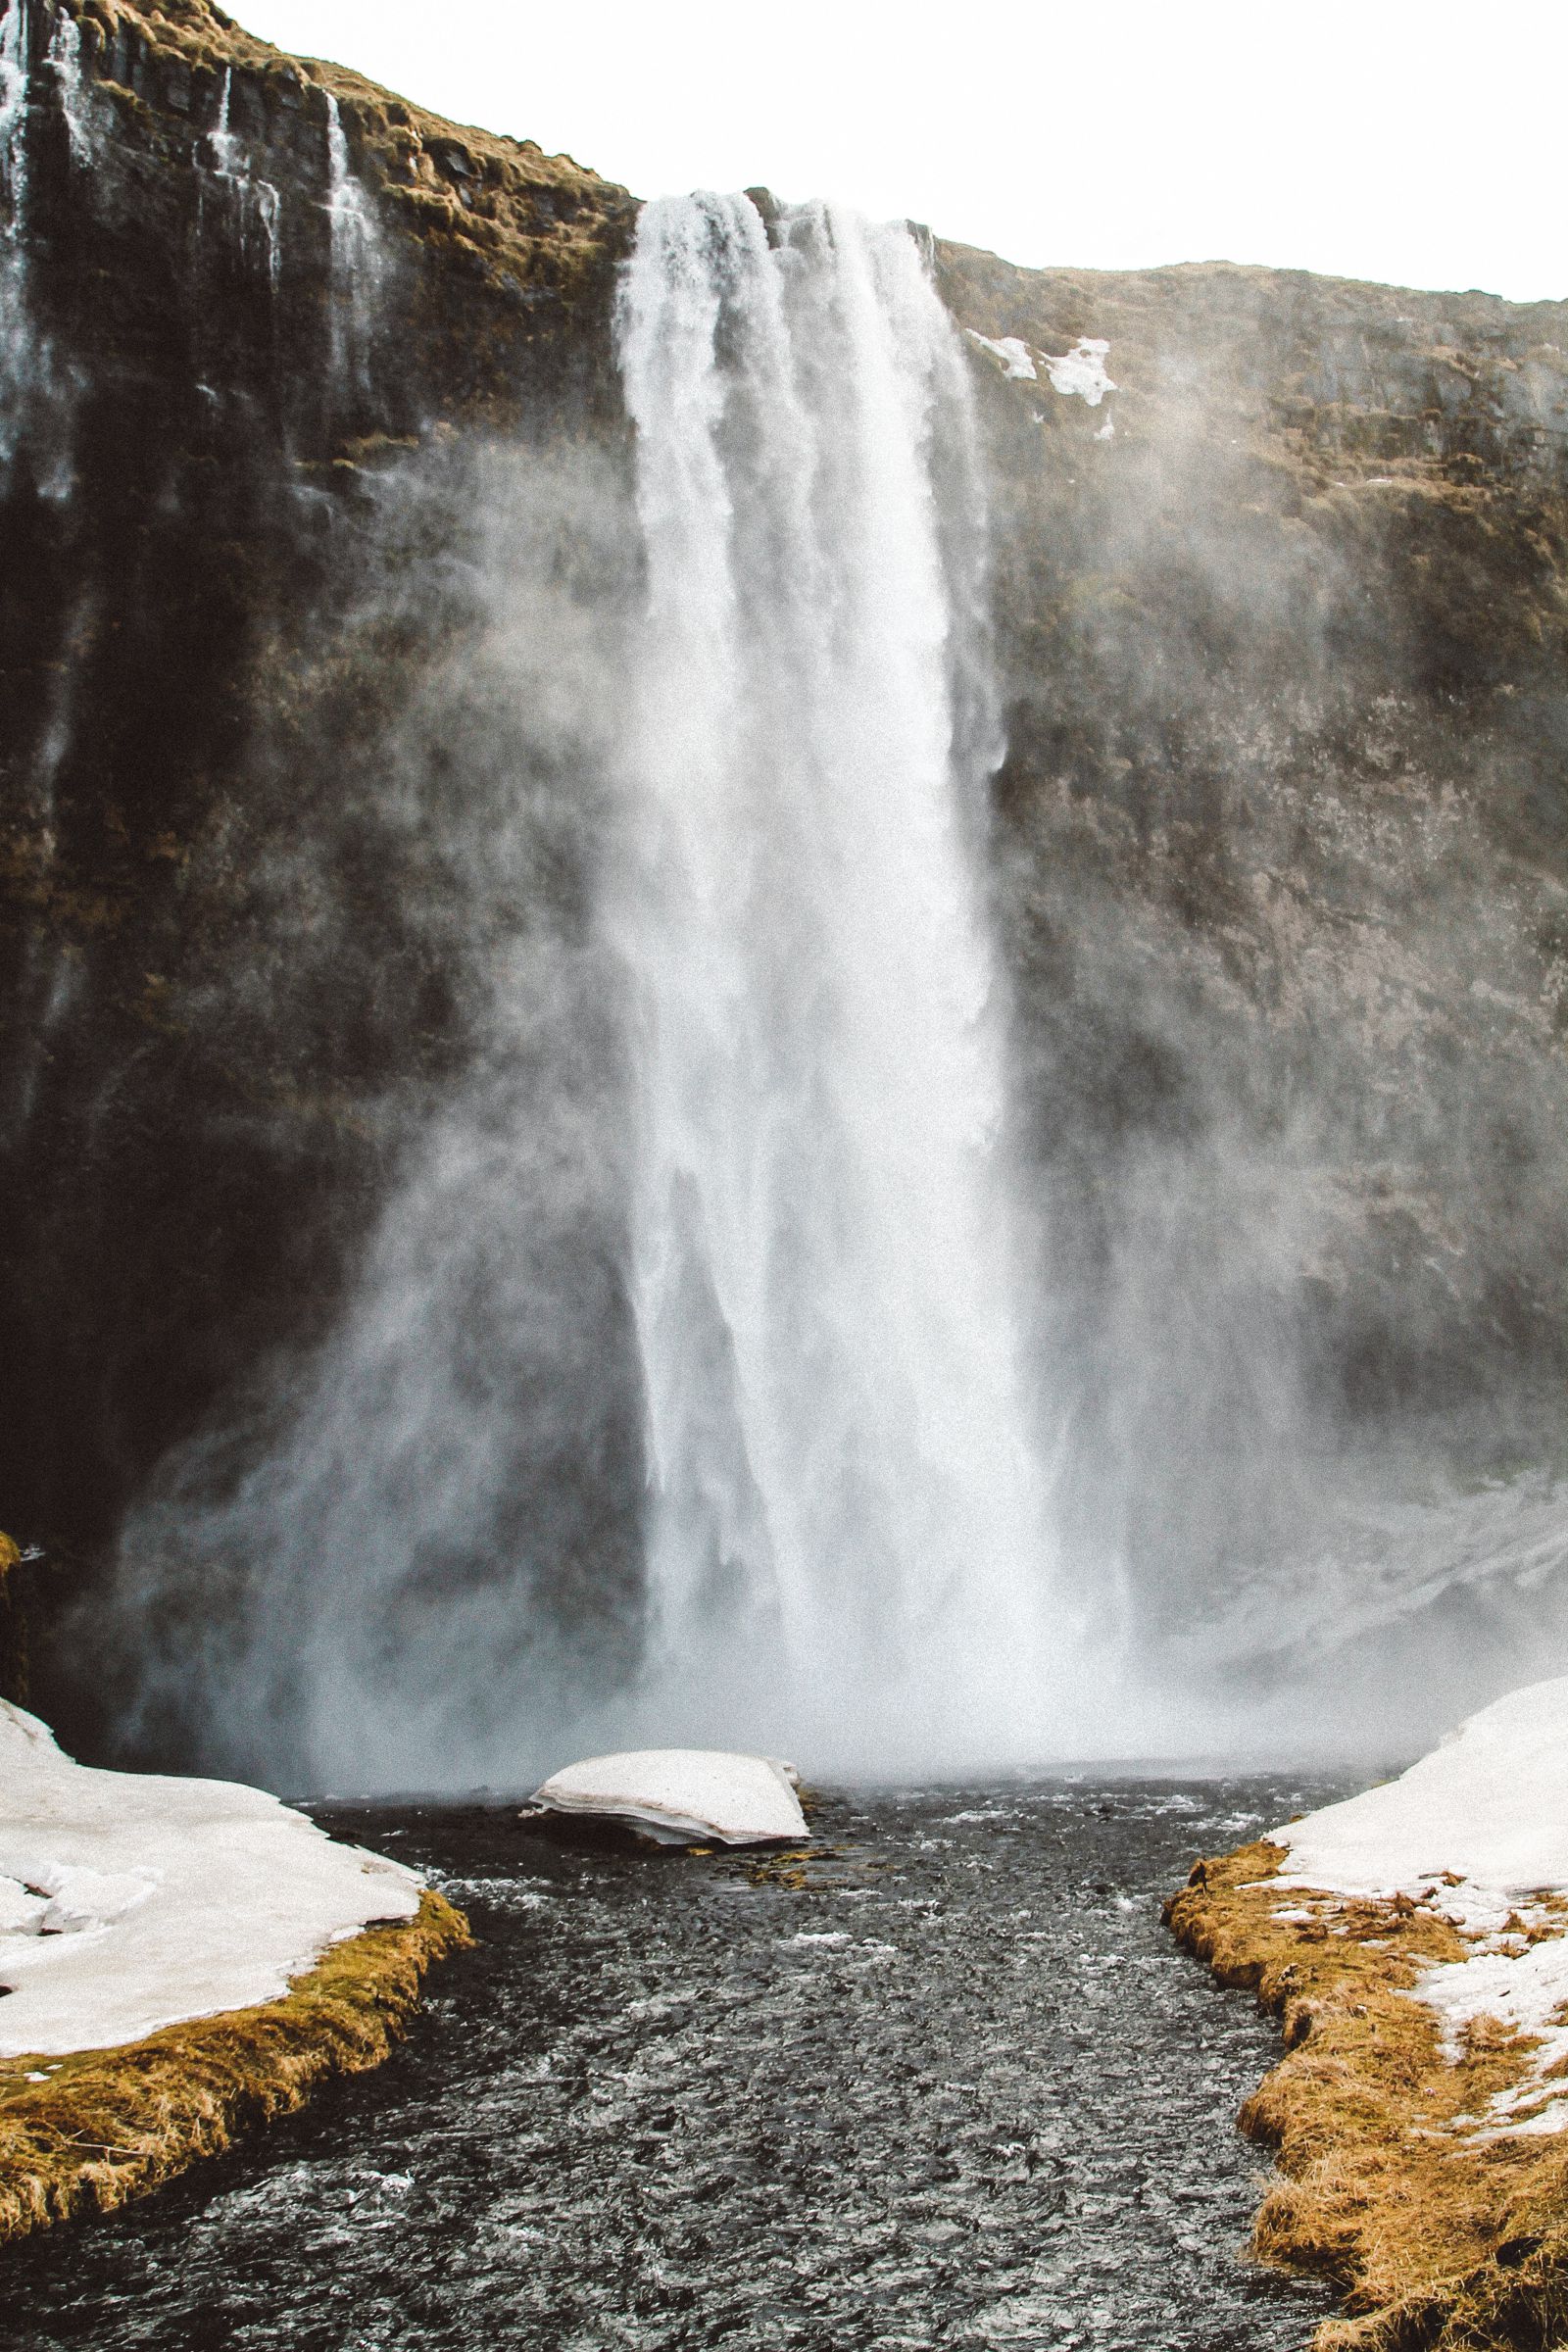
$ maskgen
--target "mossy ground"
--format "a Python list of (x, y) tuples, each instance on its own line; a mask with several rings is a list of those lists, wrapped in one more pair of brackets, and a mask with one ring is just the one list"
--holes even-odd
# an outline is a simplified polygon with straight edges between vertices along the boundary
[(1319, 2330), (1317, 2352), (1472, 2352), (1494, 2346), (1544, 2348), (1568, 2342), (1568, 2134), (1486, 2139), (1474, 2127), (1492, 2099), (1524, 2077), (1539, 2043), (1484, 2017), (1470, 2026), (1456, 2062), (1444, 2054), (1436, 2014), (1409, 1993), (1427, 1967), (1466, 1957), (1469, 1946), (1442, 1914), (1442, 1886), (1427, 1902), (1316, 1895), (1273, 1885), (1285, 1856), (1280, 1846), (1264, 1840), (1202, 1863), (1165, 1910), (1172, 1931), (1224, 1984), (1249, 1989), (1282, 2022), (1287, 2054), (1241, 2110), (1241, 2129), (1275, 2151), (1278, 2168), (1255, 2220), (1253, 2249), (1264, 2260), (1318, 2273), (1343, 2290), (1348, 2314)]
[(327, 2075), (366, 2072), (386, 2058), (418, 1997), (422, 1976), (434, 1962), (471, 1941), (464, 1917), (439, 1895), (427, 1889), (414, 1920), (371, 1929), (330, 1949), (279, 2001), (173, 2026), (123, 2047), (0, 2062), (0, 2240), (87, 2212), (112, 2209), (158, 2186), (198, 2159), (222, 2152), (242, 2129), (299, 2107)]

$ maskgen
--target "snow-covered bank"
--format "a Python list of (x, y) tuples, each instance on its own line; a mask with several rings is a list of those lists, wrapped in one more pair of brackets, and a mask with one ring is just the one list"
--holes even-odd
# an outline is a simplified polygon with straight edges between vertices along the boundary
[(1468, 1956), (1425, 1970), (1412, 1989), (1442, 2020), (1445, 2054), (1456, 2063), (1469, 2028), (1488, 2018), (1538, 2044), (1522, 2074), (1464, 2123), (1494, 2138), (1568, 2128), (1568, 2083), (1556, 2071), (1568, 2061), (1568, 1677), (1516, 1690), (1466, 1721), (1403, 1775), (1276, 1832), (1290, 1858), (1276, 1885), (1414, 1903), (1459, 1931)]
[(1253, 2242), (1264, 2257), (1327, 2273), (1363, 2317), (1322, 2330), (1319, 2352), (1433, 2352), (1557, 2339), (1568, 2297), (1568, 1680), (1517, 1690), (1472, 1717), (1399, 1778), (1295, 1821), (1233, 1854), (1200, 1861), (1165, 1912), (1174, 1933), (1227, 1984), (1247, 1987), (1281, 2018), (1287, 2054), (1242, 2110), (1242, 2127), (1276, 2149), (1279, 2168), (1259, 2210)]
[(81, 1767), (61, 1752), (43, 1723), (0, 1701), (0, 2058), (105, 2048), (134, 2041), (175, 2023), (278, 2000), (327, 1947), (375, 1922), (412, 1920), (420, 1907), (420, 1882), (400, 1865), (334, 1842), (302, 1816), (262, 1791), (225, 1783), (107, 1772)]
[(1348, 1893), (1423, 1895), (1438, 1886), (1460, 1926), (1500, 1924), (1520, 1894), (1568, 1886), (1568, 1677), (1518, 1689), (1467, 1720), (1398, 1778), (1281, 1828), (1272, 1837), (1289, 1851), (1288, 1875), (1302, 1884)]

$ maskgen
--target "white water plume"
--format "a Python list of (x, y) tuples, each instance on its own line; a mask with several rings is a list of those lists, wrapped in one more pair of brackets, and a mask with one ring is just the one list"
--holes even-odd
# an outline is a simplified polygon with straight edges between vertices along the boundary
[(983, 684), (982, 514), (963, 359), (909, 233), (812, 206), (783, 213), (770, 235), (750, 199), (702, 196), (648, 205), (623, 291), (618, 342), (636, 447), (649, 593), (628, 765), (630, 838), (616, 930), (635, 995), (638, 1129), (632, 1280), (646, 1388), (649, 1576), (657, 1641), (643, 1696), (649, 1722), (674, 1735), (794, 1744), (822, 1764), (882, 1768), (1038, 1753), (1054, 1745), (1054, 1599), (1014, 1314), (1018, 1286), (1004, 1151), (1004, 1017), (978, 870), (997, 730)]

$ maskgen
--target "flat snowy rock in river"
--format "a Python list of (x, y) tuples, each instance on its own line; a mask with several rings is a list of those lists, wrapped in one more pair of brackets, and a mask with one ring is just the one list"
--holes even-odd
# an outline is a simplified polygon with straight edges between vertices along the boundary
[(42, 1722), (0, 1700), (0, 2057), (65, 2053), (130, 2042), (168, 2025), (274, 2000), (331, 1945), (376, 1921), (410, 1919), (419, 1907), (421, 1882), (402, 1866), (333, 1840), (270, 1794), (231, 1783), (83, 1769), (62, 1753)]
[(794, 1788), (792, 1769), (770, 1758), (703, 1749), (667, 1749), (622, 1753), (581, 1761), (552, 1776), (536, 1792), (535, 1803), (559, 1813), (625, 1821), (665, 1841), (711, 1840), (733, 1844), (794, 1842), (807, 1836), (807, 1826)]

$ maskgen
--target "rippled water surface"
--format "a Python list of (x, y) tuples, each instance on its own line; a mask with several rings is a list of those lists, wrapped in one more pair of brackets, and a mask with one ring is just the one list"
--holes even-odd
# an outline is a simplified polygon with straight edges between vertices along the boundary
[(1106, 2352), (1250, 2352), (1304, 2346), (1326, 2299), (1248, 2264), (1241, 2250), (1263, 2166), (1231, 2128), (1236, 2106), (1277, 2051), (1272, 2030), (1169, 1943), (1157, 1904), (1199, 1851), (1215, 1851), (1338, 1789), (1254, 1779), (1189, 1785), (1084, 1781), (825, 1799), (817, 1856), (795, 1873), (743, 1858), (567, 1850), (519, 1834), (512, 1807), (318, 1808), (327, 1826), (427, 1867), (468, 1911), (481, 1944), (438, 1974), (428, 2007), (392, 2062), (124, 2214), (0, 2252), (0, 2348), (157, 2347), (195, 2352), (616, 2351), (618, 2347), (1104, 2347)]

